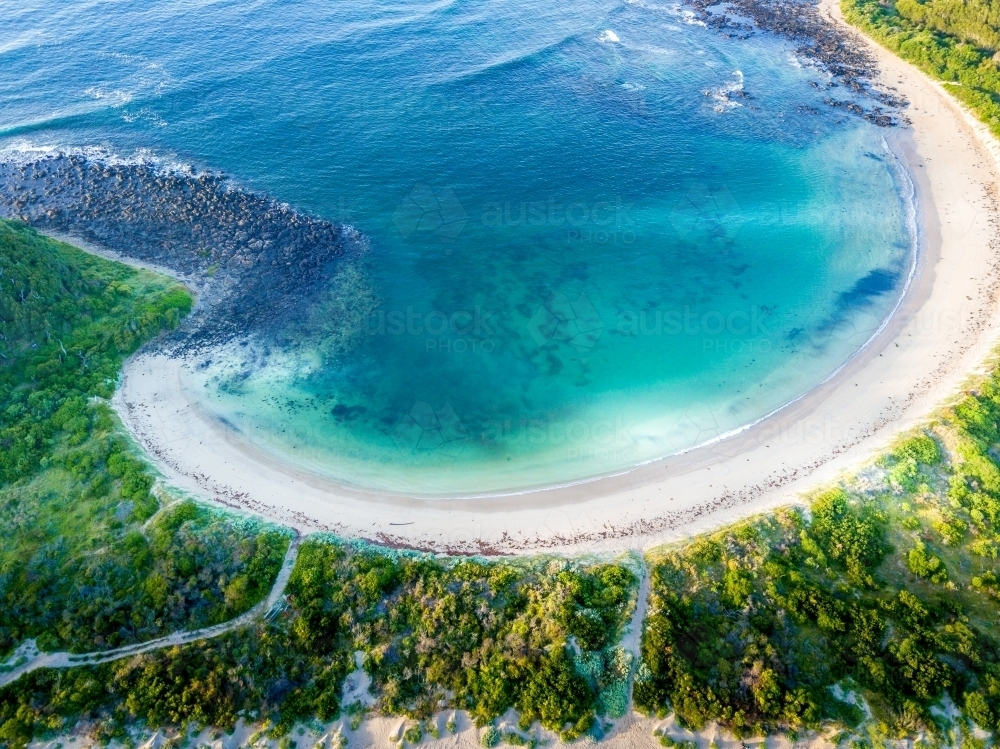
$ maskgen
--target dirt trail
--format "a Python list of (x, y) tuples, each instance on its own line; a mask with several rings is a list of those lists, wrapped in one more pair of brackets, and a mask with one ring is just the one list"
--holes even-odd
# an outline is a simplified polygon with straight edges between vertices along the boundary
[(133, 656), (163, 648), (177, 646), (217, 637), (239, 628), (245, 627), (266, 616), (281, 600), (295, 564), (301, 540), (297, 537), (291, 541), (280, 569), (268, 597), (243, 614), (229, 621), (201, 629), (177, 632), (157, 639), (105, 651), (77, 654), (65, 652), (46, 653), (38, 651), (34, 641), (28, 641), (20, 646), (4, 665), (0, 665), (0, 688), (13, 682), (25, 674), (41, 668), (66, 668), (83, 665), (96, 665)]
[(634, 658), (633, 663), (637, 665), (632, 670), (629, 677), (627, 701), (630, 707), (632, 703), (632, 693), (638, 664), (641, 662), (641, 640), (642, 630), (648, 609), (650, 590), (650, 570), (645, 558), (640, 557), (642, 574), (639, 584), (635, 609), (632, 618), (620, 645), (633, 654)]

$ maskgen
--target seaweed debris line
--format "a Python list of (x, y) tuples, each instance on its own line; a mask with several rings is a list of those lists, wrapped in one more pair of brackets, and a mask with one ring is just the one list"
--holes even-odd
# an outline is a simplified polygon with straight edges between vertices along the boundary
[(304, 318), (317, 295), (325, 289), (344, 262), (364, 254), (369, 246), (363, 236), (351, 227), (308, 216), (287, 205), (237, 186), (223, 174), (170, 165), (150, 158), (120, 159), (98, 149), (60, 152), (29, 150), (8, 152), (0, 160), (0, 217), (22, 220), (35, 228), (78, 238), (125, 258), (165, 267), (194, 288), (200, 298), (199, 311), (164, 345), (192, 349), (223, 343), (255, 333), (275, 332)]

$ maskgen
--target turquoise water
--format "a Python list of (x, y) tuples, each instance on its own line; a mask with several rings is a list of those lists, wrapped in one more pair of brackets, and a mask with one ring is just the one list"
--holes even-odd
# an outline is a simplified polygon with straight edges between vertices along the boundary
[(751, 423), (821, 383), (869, 339), (897, 302), (909, 270), (912, 240), (908, 181), (885, 143), (885, 131), (826, 105), (828, 76), (796, 57), (792, 44), (763, 35), (733, 40), (701, 25), (679, 5), (635, 2), (317, 2), (60, 3), (37, 0), (8, 10), (0, 34), (0, 145), (103, 146), (124, 155), (143, 148), (167, 158), (225, 170), (241, 183), (315, 214), (351, 224), (364, 235), (368, 253), (346, 264), (308, 322), (273, 339), (215, 351), (191, 371), (190, 384), (206, 404), (265, 450), (348, 484), (432, 495), (476, 494), (563, 483), (614, 472), (695, 446)]

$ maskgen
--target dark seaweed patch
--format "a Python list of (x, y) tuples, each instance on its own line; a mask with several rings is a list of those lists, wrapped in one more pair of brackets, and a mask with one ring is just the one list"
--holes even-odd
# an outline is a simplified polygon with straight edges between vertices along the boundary
[(900, 279), (900, 273), (886, 269), (874, 269), (865, 276), (857, 281), (851, 289), (840, 294), (838, 298), (838, 307), (847, 308), (869, 303), (876, 297), (891, 291), (896, 288)]
[(368, 410), (363, 406), (346, 406), (342, 404), (338, 404), (332, 408), (331, 413), (338, 421), (352, 421), (363, 415)]

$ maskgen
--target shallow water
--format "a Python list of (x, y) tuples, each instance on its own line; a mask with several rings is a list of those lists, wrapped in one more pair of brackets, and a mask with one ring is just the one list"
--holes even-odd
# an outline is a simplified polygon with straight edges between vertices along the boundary
[(369, 2), (246, 3), (219, 2), (105, 4), (33, 2), (10, 11), (0, 34), (0, 136), (5, 146), (102, 144), (121, 154), (140, 149), (228, 172), (244, 185), (364, 232), (370, 251), (345, 265), (308, 320), (272, 339), (222, 348), (199, 363), (190, 381), (205, 403), (261, 447), (346, 483), (421, 494), (478, 494), (572, 481), (616, 471), (692, 447), (752, 422), (822, 382), (873, 334), (897, 301), (911, 262), (910, 184), (883, 140), (886, 132), (823, 102), (847, 97), (783, 41), (760, 34), (733, 40), (701, 25), (678, 5), (635, 2)]

